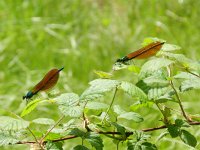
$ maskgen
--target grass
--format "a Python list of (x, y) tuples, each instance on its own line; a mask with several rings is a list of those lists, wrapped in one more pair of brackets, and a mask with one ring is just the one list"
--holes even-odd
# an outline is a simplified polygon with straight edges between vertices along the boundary
[[(0, 0), (0, 99), (1, 115), (5, 115), (9, 114), (5, 110), (9, 109), (11, 111), (17, 113), (21, 112), (25, 104), (22, 100), (22, 96), (37, 82), (39, 81), (48, 70), (54, 67), (59, 68), (63, 66), (66, 67), (61, 74), (58, 84), (55, 89), (61, 92), (73, 92), (80, 93), (88, 86), (88, 82), (96, 77), (92, 70), (97, 70), (110, 71), (113, 63), (116, 59), (130, 52), (139, 48), (143, 39), (147, 37), (156, 37), (165, 39), (167, 42), (179, 45), (184, 49), (180, 52), (196, 60), (200, 59), (199, 47), (199, 42), (200, 36), (199, 32), (200, 24), (199, 20), (200, 8), (200, 1), (190, 0), (165, 0), (161, 1), (157, 0), (126, 0), (112, 0), (108, 1), (104, 0), (95, 0), (97, 1), (87, 0), (83, 1), (79, 0), (62, 0), (58, 1), (52, 0), (36, 0), (32, 1), (22, 0), (15, 1), (9, 0)], [(49, 112), (50, 109), (57, 111), (55, 106), (49, 105), (45, 108), (40, 108), (32, 116), (36, 118), (41, 111), (44, 112), (43, 117), (51, 116), (56, 119), (58, 116), (53, 111)], [(197, 101), (197, 91), (191, 96), (186, 94), (185, 98), (189, 104), (187, 106), (190, 111), (198, 113), (198, 110), (189, 107), (192, 101)], [(117, 73), (118, 78), (126, 78), (126, 72)], [(174, 144), (175, 149), (180, 146), (187, 148), (184, 145)], [(168, 142), (163, 142), (161, 148), (164, 149)], [(105, 143), (106, 147), (111, 144)], [(4, 148), (9, 149), (10, 147)]]

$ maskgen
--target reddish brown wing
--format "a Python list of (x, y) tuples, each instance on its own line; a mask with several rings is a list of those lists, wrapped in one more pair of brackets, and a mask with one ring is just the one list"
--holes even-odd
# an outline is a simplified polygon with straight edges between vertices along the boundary
[(34, 87), (32, 91), (33, 93), (37, 93), (39, 91), (44, 91), (49, 89), (53, 87), (57, 83), (59, 76), (59, 70), (57, 69), (53, 69), (51, 70), (50, 70), (38, 84)]
[(154, 42), (138, 50), (127, 55), (128, 59), (133, 59), (133, 58), (137, 59), (141, 59), (148, 58), (155, 55), (161, 48), (164, 43), (165, 42), (161, 42), (157, 41), (158, 42)]

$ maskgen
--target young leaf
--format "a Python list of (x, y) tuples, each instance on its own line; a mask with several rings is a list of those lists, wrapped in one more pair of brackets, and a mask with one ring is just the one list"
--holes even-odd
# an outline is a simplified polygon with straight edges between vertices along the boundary
[(94, 73), (96, 74), (101, 78), (108, 79), (112, 77), (113, 75), (110, 73), (105, 72), (101, 71), (96, 71), (95, 69)]
[(97, 102), (89, 101), (86, 106), (86, 108), (91, 109), (97, 110), (101, 109), (105, 109), (108, 108), (108, 105), (104, 103)]
[(173, 63), (173, 61), (165, 58), (156, 58), (151, 60), (150, 60), (145, 63), (142, 67), (140, 73), (140, 75), (145, 73), (148, 72), (153, 72), (160, 69), (160, 68), (165, 67)]
[(31, 121), (34, 123), (39, 124), (50, 125), (55, 124), (55, 121), (53, 119), (45, 118), (38, 118)]
[(139, 88), (133, 84), (128, 82), (122, 82), (120, 88), (131, 96), (137, 100), (144, 101), (144, 103), (147, 99), (147, 95)]
[[(145, 46), (151, 43), (156, 41), (165, 42), (167, 41), (156, 37), (148, 37), (144, 39), (142, 43), (142, 46)], [(166, 44), (167, 43), (165, 43), (165, 44)]]
[(92, 100), (101, 96), (106, 92), (110, 91), (116, 88), (117, 88), (117, 87), (120, 83), (120, 82), (116, 80), (104, 79), (98, 79), (94, 80), (89, 83), (91, 86), (83, 92), (81, 96), (81, 100)]
[(132, 112), (129, 112), (122, 114), (117, 117), (120, 118), (124, 118), (122, 119), (132, 120), (138, 123), (138, 122), (142, 122), (143, 120), (142, 116), (137, 113)]
[(0, 123), (1, 121), (0, 125), (0, 129), (5, 130), (7, 130), (18, 131), (18, 130), (27, 128), (29, 126), (29, 122), (21, 119), (17, 119), (6, 116), (0, 116)]
[(99, 135), (100, 134), (97, 134), (92, 132), (90, 133), (89, 134), (86, 139), (88, 141), (89, 141), (90, 144), (94, 147), (95, 147), (96, 150), (103, 150), (104, 144), (103, 146), (103, 142)]
[(14, 137), (11, 135), (6, 133), (0, 132), (0, 146), (14, 144), (18, 142), (20, 141), (18, 140)]
[(82, 145), (78, 145), (74, 147), (73, 150), (90, 150), (88, 148)]
[(44, 101), (39, 99), (37, 100), (32, 101), (29, 103), (28, 104), (23, 110), (20, 116), (22, 117), (28, 114), (34, 110), (40, 102)]
[(185, 130), (181, 130), (181, 133), (180, 137), (183, 142), (193, 147), (195, 147), (197, 144), (197, 140), (196, 139), (192, 134)]
[(169, 117), (173, 114), (171, 114), (171, 110), (167, 107), (164, 107), (163, 113), (165, 117)]

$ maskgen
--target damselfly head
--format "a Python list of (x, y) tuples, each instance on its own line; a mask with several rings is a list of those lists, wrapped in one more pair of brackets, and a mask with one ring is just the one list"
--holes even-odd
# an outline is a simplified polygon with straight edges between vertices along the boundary
[(33, 94), (30, 90), (24, 97), (23, 95), (23, 99), (30, 99), (33, 95)]

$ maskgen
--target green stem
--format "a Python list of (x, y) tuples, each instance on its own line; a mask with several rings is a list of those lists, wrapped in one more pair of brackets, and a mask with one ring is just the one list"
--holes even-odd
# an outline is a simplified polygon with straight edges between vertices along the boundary
[(107, 110), (105, 115), (101, 122), (102, 124), (103, 122), (108, 114), (108, 113), (111, 108), (113, 103), (116, 96), (117, 91), (117, 87), (116, 86), (115, 90), (112, 100), (108, 109)]
[(164, 118), (164, 122), (165, 124), (168, 123), (168, 120), (163, 111), (160, 107), (158, 103), (155, 102), (156, 105), (162, 114)]
[(117, 144), (116, 150), (120, 149), (119, 148), (119, 141)]
[(200, 78), (200, 76), (190, 71), (186, 68), (185, 70), (189, 73), (199, 78)]
[[(171, 80), (169, 82), (171, 86), (175, 93), (175, 95), (178, 101), (178, 103), (181, 109), (182, 114), (187, 121), (190, 122), (191, 122), (191, 120), (186, 114), (183, 107), (180, 97), (176, 89), (172, 80), (173, 79), (169, 79)], [(171, 73), (171, 69), (169, 65), (167, 68), (168, 72), (168, 76), (171, 78), (172, 76)]]
[(63, 120), (65, 116), (63, 114), (60, 119), (52, 126), (40, 140), (40, 144), (41, 146), (44, 140), (53, 129)]
[(40, 147), (41, 149), (42, 147), (38, 141), (36, 137), (32, 131), (28, 126), (27, 128), (28, 130), (34, 138), (36, 142)]

